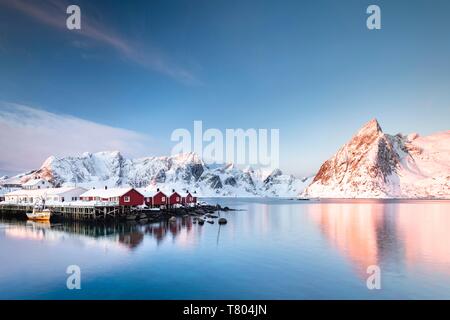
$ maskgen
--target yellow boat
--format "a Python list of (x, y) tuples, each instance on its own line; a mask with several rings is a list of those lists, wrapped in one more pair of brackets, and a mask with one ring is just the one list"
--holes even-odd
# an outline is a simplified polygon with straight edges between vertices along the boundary
[(48, 209), (44, 209), (34, 208), (32, 213), (26, 213), (27, 216), (29, 220), (40, 221), (49, 221), (51, 216), (51, 211)]

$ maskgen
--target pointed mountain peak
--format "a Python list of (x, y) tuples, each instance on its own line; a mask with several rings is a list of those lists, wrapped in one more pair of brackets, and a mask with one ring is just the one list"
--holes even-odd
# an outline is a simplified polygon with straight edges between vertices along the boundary
[(204, 163), (200, 156), (197, 153), (193, 152), (189, 152), (187, 153), (180, 153), (173, 155), (169, 157), (162, 157), (168, 159), (169, 159), (175, 163), (180, 164), (178, 165), (195, 164), (199, 164), (204, 165)]
[(54, 155), (50, 156), (45, 160), (41, 166), (41, 170), (43, 168), (47, 168), (51, 167), (51, 164), (57, 159)]
[(358, 136), (363, 135), (376, 135), (382, 133), (383, 133), (381, 127), (376, 119), (374, 118), (368, 122), (360, 129), (356, 135)]

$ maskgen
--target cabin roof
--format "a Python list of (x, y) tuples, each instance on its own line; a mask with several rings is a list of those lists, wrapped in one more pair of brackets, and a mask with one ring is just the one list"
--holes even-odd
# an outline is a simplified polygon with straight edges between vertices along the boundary
[(122, 196), (132, 190), (134, 189), (129, 187), (127, 188), (118, 188), (98, 189), (92, 189), (82, 194), (80, 197), (94, 197), (105, 198), (118, 197)]
[(140, 188), (138, 189), (137, 189), (140, 193), (144, 195), (144, 197), (154, 197), (156, 194), (161, 193), (165, 195), (165, 196), (173, 194), (171, 193), (167, 193), (166, 190), (159, 190), (159, 191), (155, 189), (144, 188)]
[[(135, 189), (139, 192), (146, 197), (152, 197), (156, 195), (159, 192), (161, 192), (165, 195), (170, 197), (174, 193), (172, 188), (165, 187), (159, 188), (159, 191), (157, 191), (157, 189), (153, 187), (147, 187), (145, 188), (141, 188)], [(175, 193), (179, 194), (180, 196), (185, 197), (189, 194), (193, 195), (192, 194), (191, 192), (179, 191), (175, 189)]]
[(60, 188), (52, 188), (40, 189), (24, 190), (26, 189), (16, 190), (5, 194), (5, 196), (34, 196), (32, 197), (41, 196), (45, 196), (45, 195), (49, 196), (53, 195), (55, 196), (78, 190), (78, 191), (82, 192), (86, 191), (86, 189), (79, 187), (64, 187)]
[(22, 185), (24, 186), (34, 186), (43, 182), (48, 183), (48, 181), (41, 178), (37, 179), (31, 179), (27, 181), (27, 182)]

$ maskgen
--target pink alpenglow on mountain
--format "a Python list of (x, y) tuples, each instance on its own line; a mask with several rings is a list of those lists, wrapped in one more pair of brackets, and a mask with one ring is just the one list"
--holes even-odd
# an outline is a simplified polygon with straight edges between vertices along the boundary
[(301, 195), (305, 197), (337, 198), (450, 198), (450, 131), (433, 134), (422, 138), (416, 133), (405, 136), (398, 134), (394, 136), (383, 132), (377, 120), (373, 119), (365, 125), (352, 137), (350, 141), (340, 148), (335, 155), (324, 163), (310, 185), (305, 190)]

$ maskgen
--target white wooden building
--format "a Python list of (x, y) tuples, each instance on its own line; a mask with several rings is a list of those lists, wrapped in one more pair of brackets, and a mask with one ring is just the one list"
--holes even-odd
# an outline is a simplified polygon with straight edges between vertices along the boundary
[(54, 186), (49, 182), (41, 178), (34, 178), (36, 179), (31, 179), (22, 185), (22, 188), (27, 190), (44, 189), (52, 188)]
[(45, 199), (46, 203), (56, 203), (65, 202), (76, 201), (80, 200), (80, 195), (86, 192), (87, 190), (83, 188), (79, 187), (63, 187), (61, 188), (33, 189), (29, 190), (25, 189), (13, 191), (5, 194), (5, 202), (17, 204), (33, 204), (42, 200)]

